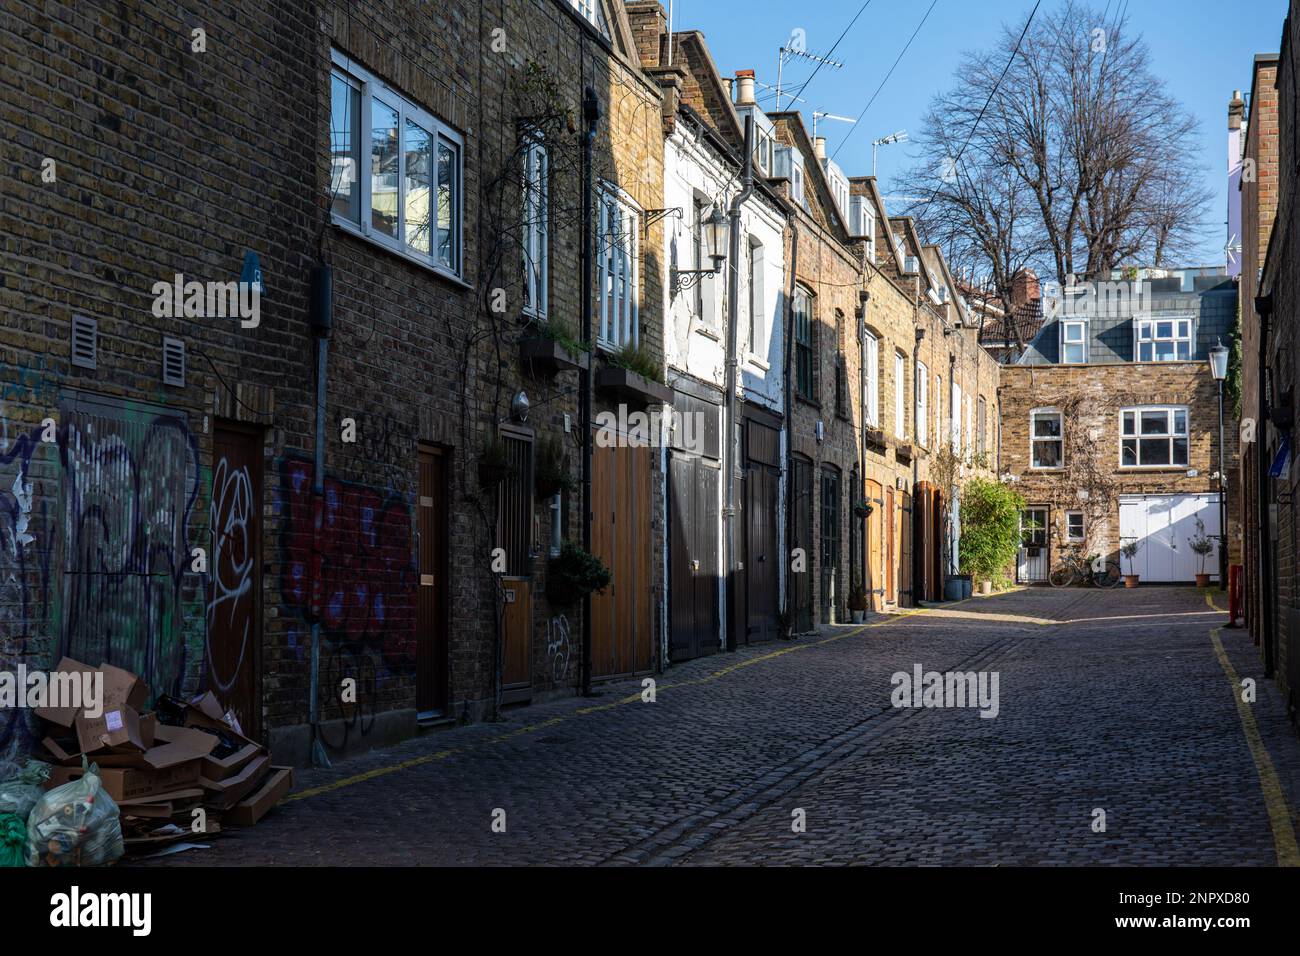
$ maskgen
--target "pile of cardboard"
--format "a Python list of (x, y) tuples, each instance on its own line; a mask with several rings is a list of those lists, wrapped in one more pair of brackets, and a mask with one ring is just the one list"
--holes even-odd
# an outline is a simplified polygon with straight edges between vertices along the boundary
[(151, 693), (139, 676), (108, 664), (95, 668), (65, 657), (56, 668), (60, 672), (98, 672), (103, 674), (103, 706), (99, 716), (89, 717), (84, 708), (39, 708), (34, 712), (52, 725), (43, 743), (54, 766), (47, 786), (52, 788), (83, 776), (82, 757), (97, 765), (105, 790), (119, 806), (126, 850), (142, 850), (186, 838), (217, 833), (224, 826), (252, 826), (287, 794), (292, 786), (292, 769), (272, 766), (264, 747), (244, 737), (232, 717), (224, 714), (211, 692), (187, 703), (163, 696), (151, 712), (142, 711)]

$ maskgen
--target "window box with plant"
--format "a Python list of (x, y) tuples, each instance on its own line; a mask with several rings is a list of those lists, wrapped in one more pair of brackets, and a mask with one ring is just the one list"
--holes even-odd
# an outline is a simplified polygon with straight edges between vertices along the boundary
[(597, 372), (595, 384), (597, 388), (618, 398), (642, 404), (671, 402), (673, 391), (663, 383), (663, 370), (655, 359), (637, 345), (628, 345), (606, 357), (606, 367)]
[(520, 343), (520, 359), (525, 368), (535, 373), (550, 375), (563, 371), (586, 369), (589, 365), (589, 354), (581, 342), (575, 337), (570, 328), (557, 318), (544, 321), (539, 320), (530, 322)]

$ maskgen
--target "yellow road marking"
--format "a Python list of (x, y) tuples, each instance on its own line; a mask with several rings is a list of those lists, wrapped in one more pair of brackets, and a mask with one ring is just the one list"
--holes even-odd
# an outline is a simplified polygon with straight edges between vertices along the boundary
[[(1229, 682), (1245, 736), (1257, 770), (1273, 834), (1278, 866), (1300, 867), (1300, 852), (1291, 820), (1291, 812), (1271, 759), (1263, 743), (1257, 724), (1248, 704), (1241, 697), (1241, 681), (1224, 648), (1219, 636), (1219, 627), (1210, 631), (1215, 652)], [(1206, 603), (1215, 610), (1226, 613), (1214, 603), (1211, 594), (1205, 593)]]
[[(575, 717), (601, 712), (623, 705), (642, 701), (641, 693), (637, 692), (607, 703), (580, 708), (569, 714), (557, 716), (498, 735), (476, 744), (450, 748), (390, 765), (370, 770), (337, 781), (289, 794), (282, 802), (287, 803), (323, 794), (455, 755), (472, 751), (489, 744), (502, 742), (565, 722)], [(891, 614), (884, 619), (859, 626), (855, 629), (819, 640), (783, 648), (721, 668), (699, 678), (655, 687), (657, 694), (675, 688), (699, 685), (717, 680), (743, 668), (798, 651), (827, 644), (862, 634), (867, 628), (884, 626), (905, 618), (931, 610), (931, 608), (916, 608), (908, 611)]]

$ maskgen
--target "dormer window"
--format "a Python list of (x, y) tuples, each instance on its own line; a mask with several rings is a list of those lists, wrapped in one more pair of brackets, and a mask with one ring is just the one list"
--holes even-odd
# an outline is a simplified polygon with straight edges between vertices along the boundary
[(570, 0), (571, 7), (603, 35), (608, 35), (600, 0)]
[(1082, 364), (1087, 362), (1087, 321), (1080, 319), (1070, 319), (1060, 322), (1060, 359), (1063, 364)]
[(1192, 323), (1190, 318), (1172, 319), (1138, 319), (1135, 323), (1135, 360), (1141, 362), (1190, 361), (1192, 351)]

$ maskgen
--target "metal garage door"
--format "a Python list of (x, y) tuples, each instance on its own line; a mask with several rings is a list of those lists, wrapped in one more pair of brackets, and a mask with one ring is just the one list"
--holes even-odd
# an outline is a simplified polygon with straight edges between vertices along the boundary
[(1219, 513), (1217, 494), (1120, 496), (1120, 532), (1122, 541), (1138, 540), (1140, 544), (1135, 558), (1121, 560), (1124, 573), (1137, 573), (1144, 582), (1192, 582), (1201, 567), (1201, 557), (1193, 552), (1189, 542), (1197, 535), (1196, 517), (1204, 523), (1205, 535), (1213, 541), (1215, 548), (1204, 560), (1204, 570), (1217, 580), (1219, 565), (1218, 555)]

